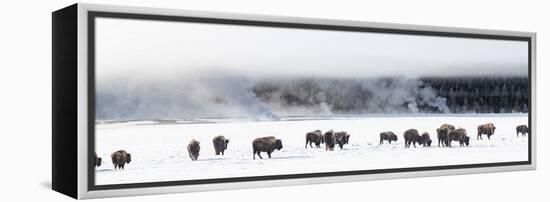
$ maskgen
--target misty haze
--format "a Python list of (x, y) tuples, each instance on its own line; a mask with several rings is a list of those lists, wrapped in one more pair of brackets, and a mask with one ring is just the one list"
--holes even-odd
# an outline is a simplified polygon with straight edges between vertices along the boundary
[(155, 21), (106, 19), (99, 18), (97, 31), (96, 108), (97, 120), (174, 119), (205, 118), (246, 118), (252, 120), (276, 120), (286, 116), (327, 116), (336, 115), (470, 113), (513, 113), (526, 112), (528, 107), (527, 42), (517, 41), (353, 32), (263, 27)]

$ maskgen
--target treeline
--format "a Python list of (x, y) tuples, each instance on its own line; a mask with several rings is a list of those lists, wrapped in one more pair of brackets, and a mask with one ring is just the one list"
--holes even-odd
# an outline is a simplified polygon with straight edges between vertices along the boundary
[(393, 113), (505, 113), (528, 112), (528, 77), (474, 77), (452, 78), (434, 77), (417, 79), (399, 78), (353, 79), (290, 79), (286, 81), (277, 80), (256, 82), (253, 86), (252, 91), (258, 99), (270, 106), (277, 113), (283, 110), (307, 109), (313, 113), (320, 112), (327, 112), (337, 114)]
[(438, 96), (446, 98), (448, 106), (451, 112), (456, 113), (507, 113), (528, 112), (529, 92), (528, 88), (529, 82), (527, 77), (509, 77), (505, 78), (499, 77), (469, 77), (467, 78), (422, 78), (421, 81), (427, 86), (429, 86), (435, 90)]

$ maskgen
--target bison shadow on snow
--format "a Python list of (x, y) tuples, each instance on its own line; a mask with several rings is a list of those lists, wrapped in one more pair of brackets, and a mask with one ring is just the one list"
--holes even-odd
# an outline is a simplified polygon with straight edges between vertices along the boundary
[(288, 156), (274, 157), (271, 159), (305, 159), (314, 158), (311, 156), (307, 156), (301, 155), (303, 156)]

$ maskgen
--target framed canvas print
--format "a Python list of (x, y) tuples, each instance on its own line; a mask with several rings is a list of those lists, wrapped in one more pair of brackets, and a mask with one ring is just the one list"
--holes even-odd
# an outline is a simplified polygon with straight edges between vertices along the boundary
[(535, 33), (286, 17), (88, 4), (77, 4), (53, 12), (53, 189), (75, 198), (89, 198), (319, 183), (524, 170), (535, 169)]

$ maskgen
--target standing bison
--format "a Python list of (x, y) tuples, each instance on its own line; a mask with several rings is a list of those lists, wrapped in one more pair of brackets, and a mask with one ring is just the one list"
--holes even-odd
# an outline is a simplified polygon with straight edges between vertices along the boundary
[(112, 162), (116, 171), (117, 168), (121, 169), (124, 169), (125, 164), (130, 163), (131, 161), (131, 155), (124, 150), (120, 150), (111, 154)]
[(482, 139), (482, 135), (485, 133), (490, 141), (490, 136), (493, 135), (496, 128), (493, 123), (486, 123), (488, 124), (479, 125), (478, 128), (477, 139)]
[(253, 160), (257, 154), (259, 158), (262, 159), (260, 152), (267, 152), (269, 158), (271, 158), (271, 154), (275, 149), (280, 150), (283, 148), (282, 141), (272, 136), (257, 138), (252, 142), (253, 150)]
[(403, 135), (404, 136), (405, 144), (405, 148), (409, 148), (411, 144), (412, 143), (414, 147), (416, 147), (416, 143), (419, 143), (420, 145), (421, 140), (421, 136), (420, 136), (418, 131), (415, 129), (410, 129), (406, 131), (405, 131)]
[(227, 139), (223, 136), (217, 136), (213, 138), (213, 145), (215, 150), (215, 154), (218, 155), (224, 155), (224, 152), (227, 148), (229, 141), (229, 139)]
[(440, 128), (436, 129), (437, 133), (438, 141), (438, 147), (440, 147), (443, 143), (443, 146), (446, 146), (446, 142), (447, 136), (449, 131), (453, 130), (456, 128), (452, 125), (448, 124), (443, 124)]
[(469, 140), (470, 138), (468, 137), (465, 129), (460, 128), (458, 129), (449, 131), (446, 142), (448, 147), (452, 147), (451, 143), (453, 142), (451, 141), (459, 141), (461, 147), (464, 146), (468, 146), (469, 144)]
[(448, 124), (443, 124), (439, 127), (442, 128), (447, 128), (451, 130), (455, 130), (456, 129), (454, 125)]
[(200, 142), (194, 139), (192, 139), (189, 143), (187, 147), (187, 149), (189, 156), (193, 162), (194, 161), (197, 160), (199, 155), (200, 149)]
[(311, 148), (313, 148), (312, 143), (314, 143), (316, 147), (316, 148), (320, 148), (320, 146), (323, 142), (324, 144), (323, 135), (321, 131), (322, 130), (316, 130), (312, 132), (308, 132), (306, 135), (306, 142), (305, 149), (306, 147), (307, 149), (308, 143)]
[(523, 137), (524, 136), (527, 134), (529, 134), (529, 129), (527, 125), (520, 125), (516, 127), (516, 133), (517, 137), (519, 137), (519, 133), (521, 133)]
[(328, 130), (324, 135), (324, 140), (326, 148), (326, 151), (332, 151), (334, 150), (335, 142), (335, 135), (333, 130)]
[(100, 167), (102, 162), (102, 158), (98, 157), (96, 153), (95, 156), (95, 166)]
[(392, 141), (397, 141), (398, 139), (397, 134), (396, 136), (393, 132), (389, 131), (384, 131), (386, 132), (381, 132), (380, 135), (380, 141), (379, 145), (383, 144), (384, 139), (385, 140), (389, 142), (387, 143), (391, 144)]
[(428, 132), (424, 132), (421, 136), (420, 143), (418, 143), (424, 146), (424, 147), (429, 146), (427, 147), (431, 146), (432, 141)]
[(341, 149), (343, 149), (344, 144), (348, 144), (349, 142), (350, 134), (344, 131), (340, 131), (342, 132), (338, 132), (334, 133), (335, 139), (335, 143), (338, 144)]

